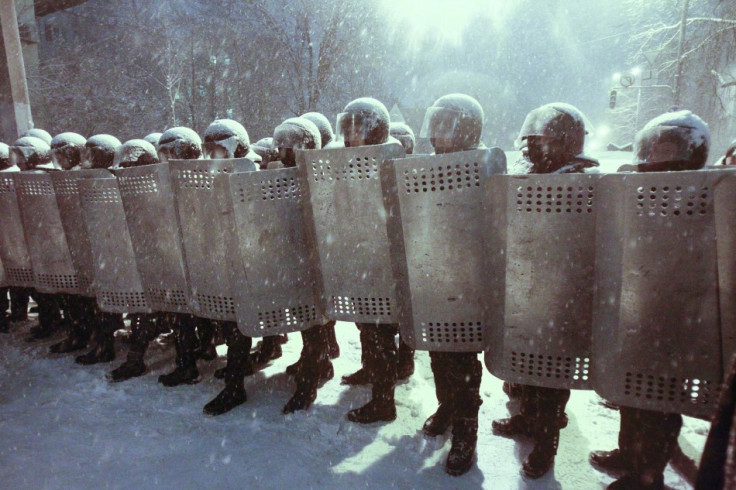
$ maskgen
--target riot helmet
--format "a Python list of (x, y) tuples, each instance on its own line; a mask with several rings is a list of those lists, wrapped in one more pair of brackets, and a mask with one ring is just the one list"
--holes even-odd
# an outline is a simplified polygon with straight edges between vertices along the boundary
[(71, 132), (66, 132), (57, 135), (53, 138), (50, 145), (51, 151), (51, 156), (55, 166), (65, 170), (69, 170), (80, 165), (82, 157), (82, 153), (86, 143), (86, 139), (79, 134)]
[(273, 147), (273, 137), (267, 137), (259, 140), (251, 146), (251, 151), (255, 153), (261, 157), (259, 164), (261, 170), (266, 169), (269, 162), (278, 160), (279, 156), (278, 149)]
[(140, 139), (132, 139), (119, 146), (115, 152), (114, 159), (113, 168), (116, 169), (134, 167), (159, 163), (155, 147), (147, 141)]
[(321, 139), (321, 148), (323, 148), (335, 139), (335, 136), (330, 122), (326, 116), (318, 112), (308, 112), (299, 117), (307, 119), (313, 123), (318, 128)]
[(406, 155), (413, 154), (415, 143), (415, 136), (413, 130), (406, 124), (402, 122), (391, 122), (389, 130), (390, 131), (390, 135), (398, 140), (404, 148)]
[(321, 142), (321, 136), (318, 127), (308, 119), (301, 117), (287, 119), (275, 128), (273, 140), (273, 147), (278, 149), (280, 162), (286, 167), (293, 167), (296, 165), (295, 156), (295, 150), (302, 149), (319, 149), (322, 147)]
[(38, 128), (32, 128), (25, 131), (20, 137), (30, 136), (38, 138), (42, 140), (49, 146), (52, 140), (52, 136), (46, 131), (42, 129)]
[(179, 159), (186, 160), (199, 159), (202, 155), (202, 144), (201, 139), (198, 134), (189, 128), (183, 127), (175, 127), (165, 131), (160, 138), (158, 149), (158, 157), (160, 161), (164, 163), (172, 159)]
[(162, 133), (158, 132), (154, 132), (145, 136), (143, 139), (148, 142), (152, 145), (158, 150), (158, 144)]
[(82, 155), (82, 161), (81, 165), (83, 169), (106, 169), (113, 165), (115, 151), (122, 144), (117, 138), (108, 134), (99, 134), (91, 137), (86, 141)]
[(634, 162), (639, 172), (690, 170), (702, 169), (707, 159), (710, 145), (710, 132), (706, 123), (698, 116), (687, 110), (663, 114), (651, 120), (636, 134), (634, 142)]
[(726, 151), (724, 156), (721, 162), (722, 165), (730, 165), (728, 166), (736, 165), (736, 139), (730, 145)]
[(586, 118), (580, 110), (570, 104), (562, 103), (550, 103), (537, 108), (529, 112), (525, 119), (517, 140), (517, 144), (526, 156), (541, 173), (554, 171), (564, 166), (574, 158), (582, 155), (586, 133)]
[(40, 166), (51, 164), (51, 154), (49, 145), (45, 141), (33, 136), (24, 136), (15, 141), (10, 148), (10, 160), (11, 166), (17, 165), (22, 170), (32, 170)]
[(436, 100), (432, 106), (427, 109), (421, 131), (419, 136), (429, 138), (436, 154), (475, 149), (480, 145), (484, 116), (484, 112), (479, 102), (474, 98), (464, 94), (455, 93), (443, 96)]
[(343, 142), (345, 147), (352, 147), (383, 144), (387, 142), (389, 135), (389, 112), (381, 102), (373, 98), (365, 97), (353, 100), (344, 109), (342, 113), (338, 114), (336, 127), (338, 140)]
[(209, 158), (213, 159), (232, 158), (241, 158), (248, 155), (250, 147), (250, 140), (246, 130), (239, 122), (229, 119), (219, 119), (212, 122), (205, 131), (204, 138), (204, 145), (205, 155)]
[(4, 143), (0, 142), (0, 170), (5, 170), (11, 167), (10, 158), (10, 150), (8, 145)]

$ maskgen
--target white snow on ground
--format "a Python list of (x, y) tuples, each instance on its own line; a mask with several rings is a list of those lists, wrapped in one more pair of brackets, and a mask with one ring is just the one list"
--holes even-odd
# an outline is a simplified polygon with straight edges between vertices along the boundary
[[(204, 378), (200, 384), (165, 388), (157, 382), (157, 376), (173, 368), (173, 346), (152, 345), (146, 358), (152, 371), (140, 378), (117, 384), (108, 384), (104, 375), (124, 358), (125, 342), (119, 341), (118, 360), (111, 364), (81, 366), (74, 363), (72, 355), (48, 355), (48, 346), (60, 337), (31, 344), (23, 341), (27, 329), (15, 328), (10, 335), (0, 335), (0, 487), (9, 489), (70, 488), (403, 488), (584, 489), (603, 488), (614, 479), (593, 469), (587, 462), (589, 450), (615, 448), (618, 428), (618, 412), (603, 408), (593, 392), (574, 391), (568, 406), (569, 426), (564, 429), (554, 471), (534, 482), (520, 476), (521, 462), (531, 449), (531, 444), (493, 436), (490, 421), (507, 415), (512, 406), (501, 391), (501, 381), (484, 372), (477, 463), (468, 474), (458, 478), (446, 475), (442, 469), (450, 444), (449, 436), (429, 440), (421, 434), (421, 425), (437, 406), (427, 352), (416, 353), (416, 374), (396, 388), (398, 418), (394, 422), (359, 426), (344, 419), (347, 411), (369, 400), (369, 387), (347, 387), (339, 384), (340, 377), (359, 368), (360, 351), (357, 329), (351, 324), (338, 322), (337, 333), (342, 355), (334, 361), (336, 376), (322, 387), (311, 410), (284, 417), (280, 411), (293, 392), (293, 381), (283, 373), (286, 366), (297, 359), (301, 346), (300, 334), (290, 334), (282, 357), (246, 380), (249, 402), (224, 415), (213, 418), (202, 415), (202, 407), (220, 391), (223, 382), (212, 377), (213, 370), (224, 365), (224, 356), (213, 362), (198, 362)], [(686, 453), (698, 458), (710, 424), (687, 417), (680, 441)], [(668, 487), (679, 489), (692, 488), (670, 465), (665, 476)]]

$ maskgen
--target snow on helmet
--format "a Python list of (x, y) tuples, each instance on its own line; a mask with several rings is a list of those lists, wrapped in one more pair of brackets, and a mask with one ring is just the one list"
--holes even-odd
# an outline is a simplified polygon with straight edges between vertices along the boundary
[(141, 166), (159, 163), (155, 147), (147, 141), (140, 139), (133, 139), (127, 141), (118, 147), (115, 152), (114, 159), (113, 168), (117, 169)]
[(481, 105), (476, 99), (464, 94), (455, 93), (443, 96), (436, 100), (432, 106), (427, 109), (420, 134), (421, 137), (429, 138), (436, 151), (441, 147), (455, 151), (467, 150), (477, 148), (480, 144), (481, 135), (484, 118), (484, 113)]
[(202, 144), (201, 139), (198, 134), (189, 128), (183, 127), (175, 127), (165, 131), (160, 138), (158, 149), (158, 157), (161, 162), (166, 162), (171, 159), (182, 159), (186, 160), (195, 159), (199, 159), (202, 155)]
[(346, 147), (383, 144), (387, 142), (389, 135), (389, 113), (384, 104), (374, 98), (364, 97), (354, 100), (345, 106), (343, 113), (338, 114), (336, 126), (337, 130), (337, 139), (343, 142)]
[(11, 166), (16, 165), (22, 170), (32, 170), (39, 166), (51, 163), (51, 155), (49, 145), (43, 140), (33, 136), (24, 136), (15, 141), (10, 147), (10, 160)]
[(151, 144), (157, 149), (158, 149), (158, 144), (162, 133), (158, 132), (154, 132), (145, 136), (143, 139)]
[(115, 151), (122, 144), (117, 138), (108, 134), (99, 134), (91, 137), (85, 142), (85, 147), (82, 153), (82, 159), (81, 166), (85, 169), (103, 169), (108, 168), (113, 165)]
[(321, 147), (323, 148), (335, 139), (335, 137), (331, 123), (326, 116), (318, 112), (309, 112), (300, 116), (312, 122), (318, 128), (321, 138)]
[(65, 170), (69, 170), (77, 166), (81, 163), (83, 149), (87, 140), (79, 134), (71, 132), (66, 132), (56, 135), (51, 141), (50, 146), (52, 159), (55, 165)]
[(12, 166), (10, 162), (10, 149), (8, 145), (4, 143), (0, 142), (0, 170), (4, 170), (9, 168)]
[(250, 147), (250, 140), (247, 132), (243, 125), (236, 121), (229, 119), (219, 119), (212, 122), (205, 131), (204, 138), (204, 146), (205, 154), (210, 158), (241, 158), (248, 155)]
[(523, 147), (528, 138), (534, 136), (551, 138), (558, 141), (563, 151), (564, 156), (569, 159), (582, 154), (586, 135), (586, 118), (580, 110), (569, 104), (557, 102), (546, 104), (529, 112), (524, 121), (516, 143), (518, 147)]
[(32, 128), (25, 131), (22, 135), (22, 137), (28, 136), (32, 136), (40, 139), (44, 141), (45, 143), (50, 145), (52, 138), (50, 134), (46, 131), (42, 129), (38, 128)]
[(318, 127), (308, 119), (301, 117), (287, 119), (275, 128), (273, 140), (273, 147), (279, 150), (279, 158), (284, 166), (289, 167), (296, 166), (294, 150), (303, 149), (321, 149), (321, 137)]
[(633, 163), (637, 165), (640, 172), (651, 171), (696, 170), (703, 168), (708, 157), (710, 142), (710, 132), (706, 123), (698, 116), (687, 110), (663, 114), (651, 120), (636, 134), (634, 142), (634, 159)]
[(402, 122), (391, 122), (389, 129), (390, 135), (398, 140), (404, 148), (406, 154), (413, 154), (413, 150), (415, 145), (415, 136), (413, 130), (406, 124)]

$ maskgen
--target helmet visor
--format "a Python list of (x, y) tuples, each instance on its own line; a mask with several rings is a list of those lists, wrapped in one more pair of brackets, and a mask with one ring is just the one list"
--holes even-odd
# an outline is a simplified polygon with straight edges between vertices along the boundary
[(655, 126), (640, 131), (636, 138), (634, 152), (634, 163), (639, 165), (672, 162), (683, 162), (691, 159), (696, 144), (693, 140), (693, 130), (687, 127), (675, 126)]
[(431, 107), (427, 109), (420, 132), (420, 137), (425, 138), (452, 140), (458, 127), (460, 119), (464, 116), (461, 112), (452, 109), (441, 107)]
[(238, 147), (238, 140), (234, 135), (217, 140), (206, 140), (204, 143), (204, 149), (206, 157), (212, 159), (220, 159), (235, 158), (235, 153)]
[[(366, 144), (371, 132), (378, 124), (376, 117), (369, 114), (356, 114), (349, 111), (338, 114), (336, 122), (336, 138), (338, 142), (346, 142), (351, 146), (357, 146)], [(279, 147), (275, 143), (274, 146)]]

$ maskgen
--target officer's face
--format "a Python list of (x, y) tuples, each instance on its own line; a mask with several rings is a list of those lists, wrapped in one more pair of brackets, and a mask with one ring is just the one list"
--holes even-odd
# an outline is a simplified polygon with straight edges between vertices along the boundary
[(205, 150), (208, 158), (213, 159), (221, 159), (232, 158), (228, 151), (223, 147), (214, 143), (207, 143), (205, 146)]
[(164, 147), (158, 149), (158, 156), (161, 163), (168, 163), (168, 162), (171, 157), (171, 153), (168, 148)]
[(561, 141), (554, 138), (543, 136), (529, 136), (527, 139), (527, 154), (528, 158), (532, 163), (536, 173), (550, 173), (564, 166), (565, 162), (564, 152)]
[(30, 168), (25, 157), (22, 152), (16, 149), (11, 149), (10, 154), (10, 166), (18, 166), (22, 170), (29, 170)]
[(69, 153), (68, 149), (60, 148), (52, 152), (52, 160), (55, 166), (64, 170), (69, 170), (74, 167), (76, 163)]
[(673, 142), (663, 141), (655, 143), (651, 147), (647, 159), (650, 162), (669, 162), (677, 159), (679, 149), (679, 145)]
[(279, 153), (279, 158), (283, 165), (288, 168), (294, 167), (296, 166), (295, 155), (295, 151), (291, 148), (287, 148), (281, 147), (278, 149)]

